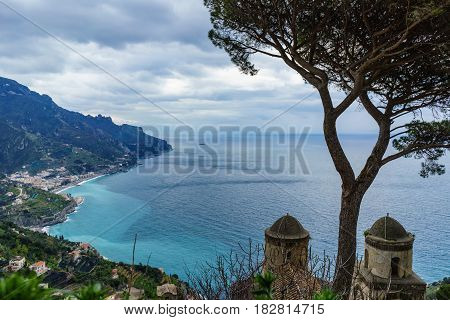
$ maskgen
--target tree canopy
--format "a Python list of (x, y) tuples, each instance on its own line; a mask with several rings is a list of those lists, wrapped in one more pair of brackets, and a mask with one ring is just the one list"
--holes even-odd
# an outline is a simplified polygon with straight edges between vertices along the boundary
[[(339, 116), (357, 99), (378, 123), (386, 116), (393, 122), (402, 122), (401, 118), (409, 114), (418, 116), (423, 108), (431, 109), (434, 115), (447, 116), (450, 89), (449, 72), (450, 67), (449, 44), (450, 34), (449, 1), (366, 1), (345, 1), (325, 0), (313, 1), (291, 0), (206, 0), (205, 4), (210, 10), (213, 28), (208, 35), (215, 45), (226, 50), (235, 64), (245, 73), (254, 75), (258, 72), (250, 57), (258, 53), (281, 59), (317, 89), (332, 84), (347, 93), (346, 99), (336, 106), (328, 105), (323, 107), (333, 107), (335, 116)], [(448, 146), (449, 121), (429, 126), (421, 124), (425, 121), (416, 121), (396, 130), (407, 128), (412, 135), (394, 146), (402, 145), (401, 152), (405, 155), (405, 150), (413, 152), (421, 147), (429, 147), (423, 140), (424, 136), (418, 141), (414, 140), (416, 132), (437, 127), (444, 130), (428, 131), (433, 146), (436, 140), (447, 143), (439, 146)], [(438, 154), (434, 153), (424, 164), (431, 166), (427, 173), (443, 173), (436, 166), (435, 159)], [(410, 149), (404, 146), (409, 141)], [(438, 136), (430, 135), (434, 131)], [(388, 158), (386, 163), (394, 158)]]
[[(450, 83), (449, 73), (450, 67), (450, 0), (314, 0), (204, 0), (205, 6), (209, 9), (212, 25), (209, 37), (214, 45), (225, 50), (242, 72), (255, 76), (258, 70), (252, 61), (252, 55), (261, 54), (281, 60), (317, 89), (321, 99), (324, 113), (323, 130), (326, 142), (335, 167), (342, 180), (338, 254), (334, 290), (341, 294), (344, 287), (348, 290), (356, 256), (356, 228), (362, 199), (383, 166), (400, 157), (414, 157), (423, 160), (420, 174), (424, 177), (445, 172), (444, 165), (437, 163), (449, 147), (450, 134), (449, 109)], [(340, 143), (336, 125), (338, 119), (354, 103), (359, 103), (379, 127), (377, 140), (361, 172), (356, 174)], [(331, 94), (330, 88), (336, 88), (344, 93), (344, 98), (338, 102)], [(388, 147), (391, 142), (396, 151), (388, 154)]]

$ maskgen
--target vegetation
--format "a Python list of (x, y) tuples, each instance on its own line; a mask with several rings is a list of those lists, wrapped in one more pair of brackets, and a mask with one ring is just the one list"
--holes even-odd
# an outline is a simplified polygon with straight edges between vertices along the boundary
[(52, 214), (60, 211), (70, 204), (70, 200), (67, 199), (60, 195), (44, 191), (36, 188), (28, 187), (23, 187), (23, 191), (27, 194), (29, 198), (21, 205), (19, 205), (17, 211), (29, 212), (30, 213), (38, 216)]
[(338, 300), (340, 299), (339, 295), (334, 292), (333, 291), (331, 288), (323, 288), (321, 291), (315, 294), (314, 293), (313, 300)]
[(439, 288), (436, 293), (436, 299), (439, 300), (450, 300), (450, 284), (442, 284)]
[(62, 164), (68, 171), (74, 174), (83, 174), (89, 172), (94, 172), (102, 169), (106, 165), (114, 163), (106, 159), (103, 159), (88, 151), (78, 148), (73, 148), (72, 152), (64, 156)]
[(49, 236), (48, 235), (20, 228), (16, 226), (12, 223), (0, 221), (0, 259), (8, 260), (15, 256), (23, 256), (29, 261), (46, 261), (49, 266), (55, 267), (61, 258), (62, 253), (67, 252), (76, 247), (76, 244), (70, 242), (65, 240)]
[[(18, 273), (15, 273), (4, 278), (0, 278), (0, 300), (47, 300), (52, 299), (56, 300), (59, 299), (59, 295), (53, 295), (53, 290), (43, 287), (40, 279), (34, 275), (24, 276)], [(108, 290), (104, 289), (99, 283), (94, 284), (89, 284), (81, 288), (74, 293), (73, 296), (68, 296), (68, 298), (73, 297), (78, 300), (104, 300), (108, 294)]]
[(79, 300), (103, 300), (107, 297), (108, 291), (102, 287), (100, 283), (96, 283), (94, 284), (90, 284), (86, 286), (79, 289), (75, 294), (76, 299)]
[(18, 274), (14, 274), (6, 278), (0, 278), (0, 300), (46, 300), (51, 298), (52, 291), (48, 289), (43, 288), (39, 286), (41, 282), (38, 278), (34, 277), (24, 277)]
[(424, 297), (428, 300), (450, 300), (450, 277), (446, 277), (441, 280), (436, 282), (434, 282), (428, 286), (426, 292), (426, 297)]
[[(39, 189), (33, 187), (3, 182), (0, 182), (0, 218), (5, 221), (10, 221), (22, 226), (30, 227), (50, 224), (58, 218), (54, 218), (62, 213), (65, 209), (69, 210), (76, 206), (75, 200)], [(64, 213), (59, 219), (66, 219)]]
[[(87, 298), (91, 299), (104, 297), (113, 293), (126, 293), (129, 282), (130, 269), (133, 269), (133, 280), (130, 284), (135, 288), (143, 290), (143, 299), (156, 299), (156, 287), (164, 283), (173, 283), (180, 287), (186, 285), (175, 276), (169, 276), (164, 274), (158, 269), (140, 264), (133, 266), (123, 263), (118, 263), (103, 259), (93, 248), (79, 252), (80, 256), (75, 260), (71, 253), (80, 249), (80, 244), (68, 241), (60, 237), (55, 237), (21, 228), (9, 222), (0, 222), (0, 278), (4, 278), (4, 295), (11, 293), (15, 284), (19, 284), (25, 281), (30, 286), (37, 286), (42, 282), (47, 284), (52, 289), (53, 299), (63, 296), (72, 295), (78, 299)], [(26, 266), (14, 274), (18, 277), (10, 279), (12, 275), (1, 269), (7, 265), (9, 260), (16, 256), (23, 256), (26, 260)], [(27, 267), (37, 261), (45, 261), (50, 270), (46, 273), (37, 278), (34, 272), (29, 271)], [(38, 294), (35, 299), (39, 299)]]
[(248, 246), (239, 244), (240, 250), (231, 250), (227, 253), (223, 254), (218, 254), (213, 261), (207, 261), (196, 265), (194, 270), (186, 269), (185, 271), (189, 284), (189, 288), (193, 296), (201, 299), (212, 300), (247, 300), (252, 299), (252, 293), (255, 276), (262, 273), (262, 265), (264, 257), (264, 248), (260, 243), (255, 244), (249, 239)]
[(259, 274), (255, 276), (254, 280), (256, 288), (253, 292), (254, 298), (257, 300), (273, 300), (273, 292), (272, 287), (274, 280), (275, 282), (275, 277), (271, 272), (267, 271), (262, 274)]
[[(356, 237), (358, 221), (362, 200), (383, 166), (401, 157), (413, 156), (423, 160), (421, 176), (444, 173), (444, 167), (437, 162), (449, 147), (450, 131), (448, 116), (450, 85), (448, 74), (450, 60), (448, 46), (450, 38), (448, 0), (422, 0), (378, 1), (362, 0), (336, 1), (322, 0), (316, 1), (204, 0), (211, 16), (212, 27), (209, 36), (214, 45), (225, 50), (233, 61), (245, 74), (256, 75), (258, 70), (250, 59), (255, 55), (260, 54), (281, 60), (315, 88), (321, 99), (324, 113), (323, 131), (330, 155), (342, 181), (338, 250), (333, 289), (345, 298), (349, 296), (356, 255)], [(379, 126), (378, 136), (362, 170), (356, 173), (341, 144), (336, 125), (341, 116), (350, 112), (355, 102)], [(332, 97), (331, 88), (340, 90), (342, 99)], [(390, 142), (398, 150), (393, 153), (388, 153)]]
[[(11, 205), (13, 201), (19, 194), (19, 190), (12, 185), (4, 183), (0, 183), (0, 208), (2, 207)], [(11, 192), (13, 196), (7, 194)]]

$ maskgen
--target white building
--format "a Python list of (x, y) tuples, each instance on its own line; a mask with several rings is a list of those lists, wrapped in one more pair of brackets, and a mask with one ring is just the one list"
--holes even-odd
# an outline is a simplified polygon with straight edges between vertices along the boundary
[(38, 261), (29, 267), (30, 270), (33, 271), (39, 276), (45, 273), (49, 270), (46, 266), (45, 262), (43, 261)]
[(17, 257), (13, 257), (9, 262), (8, 269), (13, 272), (15, 272), (23, 268), (25, 264), (26, 259), (25, 258), (20, 256), (15, 256)]

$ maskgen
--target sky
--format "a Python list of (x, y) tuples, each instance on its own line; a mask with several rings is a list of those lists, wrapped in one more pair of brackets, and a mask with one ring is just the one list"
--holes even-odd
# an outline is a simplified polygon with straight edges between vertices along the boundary
[[(299, 131), (308, 126), (313, 133), (321, 133), (323, 113), (320, 100), (314, 89), (310, 86), (295, 72), (276, 59), (256, 55), (253, 60), (260, 71), (255, 77), (242, 74), (224, 51), (213, 46), (206, 35), (211, 27), (208, 13), (201, 0), (83, 0), (71, 1), (49, 0), (0, 0), (0, 76), (13, 79), (40, 93), (48, 94), (61, 107), (86, 114), (111, 116), (115, 122), (146, 126), (175, 126), (185, 124), (197, 128), (207, 125), (218, 126), (232, 125), (260, 127), (269, 122), (271, 126), (296, 127)], [(376, 125), (362, 109), (355, 104), (339, 121), (338, 128), (341, 133), (376, 133)], [(333, 93), (333, 98), (339, 102), (340, 93)], [(284, 112), (296, 103), (294, 109)]]

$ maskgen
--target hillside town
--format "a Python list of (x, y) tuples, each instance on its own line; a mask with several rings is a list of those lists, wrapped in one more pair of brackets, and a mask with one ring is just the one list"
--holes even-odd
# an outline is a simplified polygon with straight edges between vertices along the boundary
[(35, 187), (45, 191), (57, 192), (63, 189), (78, 185), (83, 182), (106, 174), (112, 174), (118, 172), (125, 171), (131, 166), (125, 160), (127, 159), (124, 158), (116, 164), (104, 165), (102, 169), (98, 171), (91, 171), (80, 174), (75, 174), (73, 173), (65, 167), (50, 168), (42, 170), (36, 173), (32, 173), (25, 169), (21, 171), (18, 171), (6, 176), (7, 179), (13, 182), (17, 182)]
[(41, 189), (45, 191), (56, 191), (61, 188), (75, 185), (83, 181), (94, 178), (99, 175), (93, 172), (89, 172), (85, 174), (77, 175), (72, 174), (63, 167), (59, 167), (61, 168), (43, 170), (34, 175), (29, 173), (28, 171), (19, 171), (12, 174), (6, 177), (11, 181), (17, 182), (35, 187)]
[[(70, 297), (78, 290), (94, 281), (101, 285), (106, 294), (104, 299), (111, 300), (129, 299), (133, 300), (146, 299), (164, 299), (171, 300), (188, 298), (188, 288), (186, 284), (178, 279), (176, 275), (171, 276), (164, 273), (164, 270), (141, 265), (131, 265), (120, 262), (113, 262), (100, 255), (98, 251), (88, 242), (73, 242), (24, 229), (0, 222), (0, 269), (0, 278), (16, 275), (38, 278), (40, 288), (52, 290), (52, 299)], [(29, 249), (24, 249), (27, 242)], [(20, 243), (19, 247), (13, 247)], [(29, 251), (33, 248), (33, 252)]]

